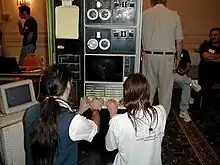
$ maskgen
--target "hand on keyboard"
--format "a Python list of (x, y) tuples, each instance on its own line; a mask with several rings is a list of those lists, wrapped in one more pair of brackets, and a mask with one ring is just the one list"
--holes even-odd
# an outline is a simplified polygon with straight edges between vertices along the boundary
[(81, 114), (82, 114), (89, 109), (89, 104), (88, 104), (86, 99), (85, 98), (81, 98), (80, 101), (79, 110), (77, 111)]
[(118, 108), (119, 109), (125, 109), (124, 105), (123, 104), (123, 100), (121, 98), (117, 98), (113, 99), (105, 97), (106, 98), (102, 98), (90, 97), (85, 97), (87, 98), (82, 98), (86, 100), (85, 102), (87, 103), (87, 106), (91, 106), (89, 104), (92, 100), (97, 99), (101, 101), (102, 102), (102, 106), (103, 110), (105, 108), (107, 108), (106, 102), (107, 104), (109, 100), (112, 101), (114, 100), (117, 104)]
[(111, 99), (109, 100), (105, 103), (105, 104), (110, 114), (110, 118), (111, 117), (117, 114), (118, 108), (118, 106), (119, 102), (115, 100)]
[(104, 103), (105, 102), (101, 99), (97, 98), (93, 98), (93, 99), (89, 101), (89, 105), (92, 110), (101, 110), (102, 107)]
[(79, 111), (80, 114), (84, 113), (84, 112), (90, 108), (92, 109), (101, 110), (102, 107), (104, 103), (105, 102), (101, 99), (95, 98), (91, 99), (85, 98), (81, 98), (80, 102)]

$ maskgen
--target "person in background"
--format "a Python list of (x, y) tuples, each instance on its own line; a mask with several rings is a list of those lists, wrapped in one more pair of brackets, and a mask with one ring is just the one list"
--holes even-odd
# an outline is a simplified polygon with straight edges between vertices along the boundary
[(192, 79), (188, 77), (188, 72), (190, 71), (191, 67), (191, 60), (189, 52), (185, 49), (183, 49), (182, 52), (180, 59), (179, 65), (176, 69), (176, 73), (174, 75), (174, 82), (175, 82), (181, 87), (182, 91), (180, 105), (180, 111), (179, 116), (184, 119), (185, 122), (189, 122), (191, 121), (191, 117), (190, 117), (188, 112), (191, 95), (191, 88), (192, 88), (197, 92), (199, 92), (201, 88), (201, 86), (199, 85), (197, 80), (192, 80)]
[(38, 26), (37, 22), (34, 17), (33, 18), (30, 14), (31, 12), (30, 7), (26, 6), (20, 6), (18, 7), (19, 13), (19, 17), (20, 15), (21, 20), (18, 21), (18, 26), (20, 34), (23, 36), (23, 43), (19, 59), (19, 65), (22, 66), (23, 64), (24, 58), (28, 55), (34, 53), (36, 49), (36, 44), (38, 36)]
[(167, 118), (165, 108), (161, 105), (155, 106), (151, 106), (150, 101), (149, 87), (147, 80), (143, 75), (139, 74), (133, 74), (126, 79), (123, 86), (123, 102), (127, 112), (123, 114), (117, 114), (117, 103), (111, 100), (106, 103), (106, 105), (109, 111), (111, 119), (109, 123), (110, 125), (105, 139), (106, 143), (106, 150), (111, 151), (118, 149), (118, 153), (115, 158), (113, 165), (161, 165), (161, 145), (164, 134), (165, 127)]
[(219, 75), (220, 67), (220, 29), (219, 27), (215, 27), (210, 30), (209, 37), (210, 38), (209, 41), (206, 41), (202, 44), (201, 45), (199, 49), (201, 60), (199, 66), (199, 83), (202, 87), (202, 95), (207, 97), (210, 101), (214, 100), (212, 94), (210, 95), (211, 90), (214, 83), (220, 83), (220, 73)]
[(177, 51), (177, 56), (176, 65), (178, 66), (180, 60), (180, 56), (182, 52), (182, 45), (183, 35), (180, 18), (177, 12), (170, 10), (166, 8), (167, 0), (150, 0), (153, 7), (146, 10), (143, 15), (142, 32), (142, 48), (143, 62), (142, 69), (143, 73), (146, 77), (149, 83), (150, 95), (150, 103), (153, 104), (154, 96), (158, 88), (159, 103), (164, 106), (168, 115), (171, 107), (171, 103), (173, 86), (173, 66), (175, 54)]
[(92, 111), (92, 115), (91, 120), (87, 119), (81, 115), (86, 107), (81, 104), (80, 106), (79, 113), (71, 109), (67, 101), (72, 87), (72, 73), (63, 66), (57, 65), (52, 65), (45, 73), (44, 79), (45, 87), (47, 93), (47, 97), (42, 103), (34, 105), (28, 109), (25, 114), (23, 119), (24, 131), (24, 144), (26, 156), (26, 165), (59, 165), (63, 164), (68, 165), (77, 165), (78, 155), (78, 141), (83, 140), (91, 142), (94, 136), (98, 133), (100, 126), (100, 121), (99, 112), (101, 108), (102, 104), (99, 100), (92, 100), (89, 105)]

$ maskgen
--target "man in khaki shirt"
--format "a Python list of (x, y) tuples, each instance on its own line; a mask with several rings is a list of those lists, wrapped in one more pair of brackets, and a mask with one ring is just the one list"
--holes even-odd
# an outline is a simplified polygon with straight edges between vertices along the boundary
[(143, 73), (147, 78), (149, 83), (150, 89), (150, 102), (153, 103), (154, 96), (158, 87), (159, 102), (166, 110), (167, 114), (169, 113), (171, 106), (172, 93), (173, 85), (173, 72), (175, 52), (177, 55), (176, 66), (178, 66), (182, 49), (182, 45), (183, 35), (180, 18), (176, 11), (173, 11), (167, 8), (166, 9), (167, 0), (151, 0), (152, 8), (147, 9), (143, 14), (142, 33), (142, 40), (143, 62), (143, 67), (142, 69)]

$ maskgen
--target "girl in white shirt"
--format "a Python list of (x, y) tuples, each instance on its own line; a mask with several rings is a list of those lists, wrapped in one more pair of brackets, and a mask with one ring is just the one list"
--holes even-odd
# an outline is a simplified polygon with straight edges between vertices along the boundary
[(118, 149), (118, 153), (115, 158), (113, 165), (162, 165), (161, 156), (161, 145), (164, 134), (164, 131), (166, 123), (166, 114), (165, 110), (162, 105), (155, 106), (151, 106), (149, 100), (149, 89), (148, 84), (146, 79), (143, 75), (139, 74), (134, 74), (128, 77), (124, 83), (124, 105), (128, 111), (124, 114), (117, 115), (117, 103), (114, 101), (108, 101), (106, 105), (107, 105), (111, 117), (109, 130), (106, 136), (106, 150), (111, 151)]

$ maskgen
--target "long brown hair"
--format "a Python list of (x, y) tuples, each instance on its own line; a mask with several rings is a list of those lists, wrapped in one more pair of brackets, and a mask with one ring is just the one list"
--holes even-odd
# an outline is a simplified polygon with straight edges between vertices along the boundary
[(124, 96), (124, 106), (125, 106), (127, 110), (128, 116), (134, 127), (135, 131), (137, 131), (137, 122), (141, 120), (141, 119), (136, 117), (138, 116), (136, 115), (138, 111), (143, 110), (143, 113), (146, 118), (147, 113), (150, 117), (150, 121), (151, 125), (155, 122), (158, 117), (157, 111), (151, 105), (149, 100), (150, 96), (149, 91), (149, 87), (146, 77), (141, 74), (137, 73), (129, 76), (126, 80), (123, 85), (124, 89), (123, 98)]

